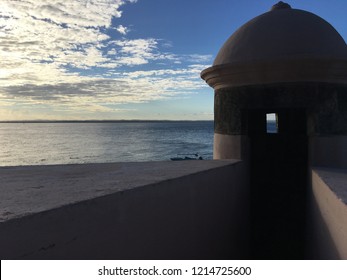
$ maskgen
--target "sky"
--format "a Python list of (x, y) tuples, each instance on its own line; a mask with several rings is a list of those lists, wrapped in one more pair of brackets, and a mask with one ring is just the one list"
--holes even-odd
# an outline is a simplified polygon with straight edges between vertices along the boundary
[[(213, 120), (213, 91), (200, 77), (200, 72), (211, 65), (221, 46), (236, 29), (256, 16), (266, 12), (278, 1), (274, 0), (40, 0), (0, 0), (1, 5), (0, 16), (0, 121), (9, 120), (110, 120), (130, 119), (165, 120)], [(306, 10), (315, 13), (331, 23), (347, 42), (347, 0), (293, 0), (287, 2), (294, 8)]]

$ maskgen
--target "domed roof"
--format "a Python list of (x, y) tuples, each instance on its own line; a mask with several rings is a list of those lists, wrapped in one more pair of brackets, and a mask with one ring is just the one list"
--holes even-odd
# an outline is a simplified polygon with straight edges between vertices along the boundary
[(287, 4), (281, 2), (273, 6), (271, 10), (251, 20), (242, 26), (228, 39), (220, 50), (214, 62), (213, 66), (234, 63), (288, 59), (309, 58), (347, 59), (347, 47), (345, 42), (336, 30), (327, 22), (318, 16), (309, 12), (301, 10), (293, 9)]

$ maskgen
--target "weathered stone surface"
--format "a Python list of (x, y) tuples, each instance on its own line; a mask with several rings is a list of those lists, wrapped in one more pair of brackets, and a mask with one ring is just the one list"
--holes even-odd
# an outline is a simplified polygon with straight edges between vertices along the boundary
[(247, 118), (251, 110), (261, 110), (265, 113), (270, 113), (277, 112), (284, 109), (302, 109), (306, 111), (308, 119), (309, 133), (318, 135), (331, 134), (335, 135), (342, 134), (347, 134), (347, 86), (322, 83), (291, 83), (287, 84), (282, 84), (251, 86), (247, 86), (215, 90), (215, 133), (230, 135), (235, 135), (248, 134), (249, 131)]

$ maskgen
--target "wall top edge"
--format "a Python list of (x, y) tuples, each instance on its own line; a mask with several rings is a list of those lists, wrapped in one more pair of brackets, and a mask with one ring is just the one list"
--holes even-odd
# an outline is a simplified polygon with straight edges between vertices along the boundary
[(347, 187), (346, 189), (347, 181), (347, 169), (328, 168), (318, 167), (312, 167), (312, 172), (316, 174), (329, 188), (338, 198), (340, 200), (347, 206)]
[(2, 197), (0, 201), (0, 224), (9, 220), (50, 210), (99, 197), (105, 196), (159, 183), (165, 181), (179, 178), (238, 163), (240, 161), (234, 160), (195, 160), (190, 161), (137, 162), (66, 165), (32, 166), (4, 167), (0, 167), (0, 175), (1, 179), (0, 190)]

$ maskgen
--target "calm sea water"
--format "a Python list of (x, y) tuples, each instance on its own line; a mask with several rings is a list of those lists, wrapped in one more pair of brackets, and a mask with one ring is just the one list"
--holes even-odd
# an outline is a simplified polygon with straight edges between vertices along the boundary
[(198, 121), (196, 122), (128, 122), (104, 123), (100, 122), (94, 123), (0, 123), (0, 166), (37, 165), (112, 162), (139, 161), (160, 161), (167, 160), (180, 154), (200, 153), (205, 159), (212, 159), (213, 141), (213, 121)]

